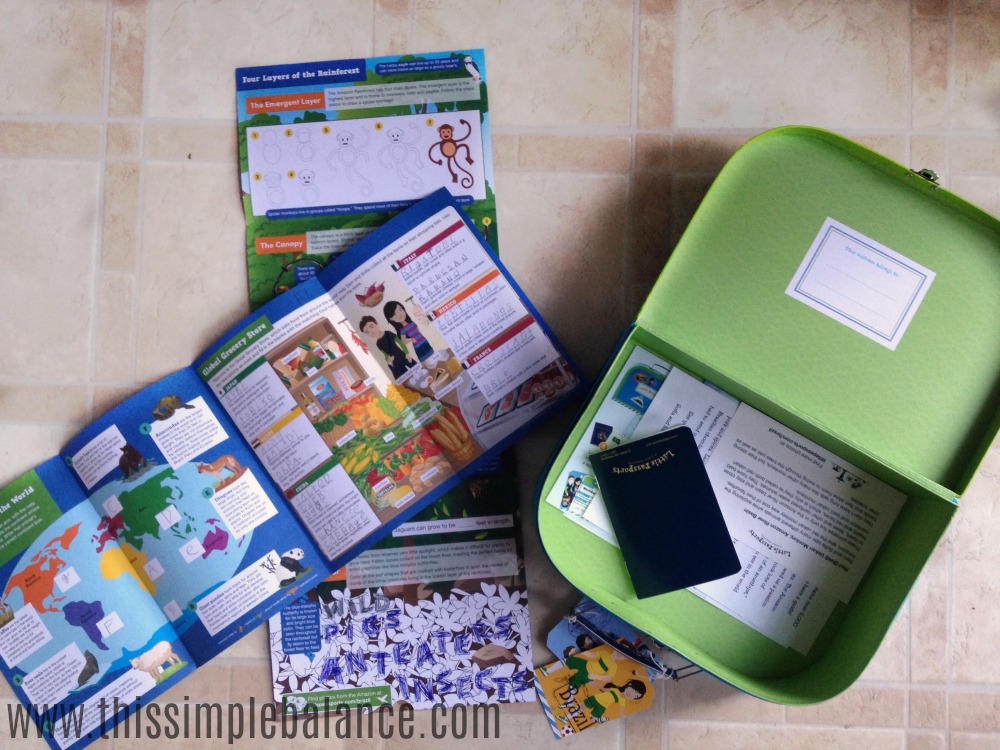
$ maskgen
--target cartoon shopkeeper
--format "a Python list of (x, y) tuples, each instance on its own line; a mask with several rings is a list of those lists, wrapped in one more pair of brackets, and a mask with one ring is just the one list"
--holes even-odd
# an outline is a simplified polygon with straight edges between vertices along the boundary
[(401, 303), (397, 301), (389, 301), (384, 305), (383, 312), (385, 317), (393, 326), (397, 334), (405, 341), (413, 345), (417, 358), (422, 361), (431, 355), (434, 351), (430, 344), (421, 333), (416, 325), (409, 316)]
[(417, 364), (400, 344), (396, 333), (389, 331), (383, 331), (373, 316), (365, 316), (360, 319), (359, 328), (362, 332), (376, 341), (376, 346), (384, 355), (393, 376), (397, 380), (404, 375), (409, 368)]

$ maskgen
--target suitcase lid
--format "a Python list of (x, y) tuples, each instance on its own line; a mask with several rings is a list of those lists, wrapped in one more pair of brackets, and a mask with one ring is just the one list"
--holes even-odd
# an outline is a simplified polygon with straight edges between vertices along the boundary
[[(763, 133), (738, 150), (718, 175), (640, 311), (636, 325), (671, 344), (741, 391), (754, 393), (902, 473), (940, 485), (942, 495), (961, 495), (1000, 428), (1000, 221), (929, 181), (930, 175), (914, 172), (845, 138), (816, 128), (785, 127)], [(848, 229), (847, 237), (867, 254), (866, 263), (880, 262), (906, 277), (909, 267), (929, 269), (935, 277), (914, 282), (924, 288), (894, 349), (785, 292), (812, 250), (810, 274), (830, 252), (827, 240), (837, 244), (827, 218)], [(871, 286), (855, 302), (862, 304), (887, 288), (864, 275), (847, 283)], [(806, 293), (822, 292), (819, 306), (838, 308), (830, 299), (841, 291), (815, 286)], [(902, 257), (902, 262), (880, 253), (887, 248)]]

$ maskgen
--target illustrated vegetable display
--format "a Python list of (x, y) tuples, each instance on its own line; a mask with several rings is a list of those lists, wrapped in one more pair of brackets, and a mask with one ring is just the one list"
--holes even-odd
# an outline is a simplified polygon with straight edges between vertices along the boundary
[(344, 444), (331, 446), (331, 453), (359, 489), (376, 508), (384, 508), (413, 494), (422, 494), (455, 473), (453, 462), (465, 463), (476, 455), (478, 448), (459, 412), (425, 397), (406, 402), (406, 389), (390, 389), (388, 397), (368, 392), (341, 404), (328, 416), (314, 423), (320, 434), (335, 431)]

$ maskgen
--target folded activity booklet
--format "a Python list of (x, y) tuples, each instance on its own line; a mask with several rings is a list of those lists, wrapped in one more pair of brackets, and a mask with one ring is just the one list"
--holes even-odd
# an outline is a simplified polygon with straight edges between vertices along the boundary
[(148, 701), (289, 604), (460, 482), (459, 478), (514, 441), (529, 422), (577, 388), (579, 379), (543, 322), (448, 193), (442, 189), (373, 232), (314, 279), (307, 280), (238, 323), (191, 365), (146, 388), (86, 427), (63, 451), (0, 490), (0, 665), (20, 700), (38, 709), (38, 722), (53, 748), (81, 747), (116, 720), (106, 708)]
[(535, 677), (538, 696), (551, 728), (557, 738), (573, 735), (595, 726), (643, 710), (651, 705), (654, 693), (652, 681), (644, 666), (606, 644), (599, 644), (589, 650), (567, 656), (562, 660), (537, 669)]
[[(575, 449), (565, 469), (566, 484), (554, 487), (545, 501), (564, 510), (564, 516), (611, 543), (619, 544), (592, 466), (593, 455), (685, 424), (692, 432), (741, 564), (738, 573), (692, 587), (690, 591), (780, 644), (806, 654), (837, 605), (849, 601), (904, 502), (902, 493), (719, 389), (692, 376), (638, 345), (595, 415), (595, 421)], [(626, 501), (617, 506), (618, 513), (643, 518), (641, 504)], [(673, 540), (695, 532), (691, 522), (668, 530)]]
[(521, 542), (519, 506), (511, 452), (488, 471), (469, 478), (371, 548), (269, 621), (274, 696), (286, 714), (300, 715), (310, 706), (320, 711), (346, 707), (408, 704), (418, 709), (444, 705), (534, 701), (531, 637)]
[(318, 272), (323, 265), (401, 209), (441, 187), (450, 191), (490, 247), (498, 249), (485, 61), (482, 49), (243, 68), (236, 71), (238, 142), (246, 232), (250, 300), (253, 308)]

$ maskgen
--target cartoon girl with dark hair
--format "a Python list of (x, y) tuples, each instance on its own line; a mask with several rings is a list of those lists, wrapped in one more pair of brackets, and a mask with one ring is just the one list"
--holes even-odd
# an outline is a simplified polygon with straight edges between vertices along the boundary
[(393, 325), (397, 334), (405, 341), (413, 345), (417, 358), (422, 361), (432, 354), (434, 350), (407, 313), (402, 304), (397, 301), (388, 301), (383, 308), (383, 313), (387, 321)]
[(382, 331), (374, 317), (365, 315), (360, 321), (359, 329), (367, 335), (376, 340), (376, 346), (384, 355), (393, 376), (397, 380), (405, 374), (410, 367), (418, 363), (410, 358), (405, 348), (401, 346), (396, 334), (390, 331)]
[(619, 686), (609, 682), (598, 692), (589, 696), (582, 701), (582, 705), (589, 710), (594, 721), (602, 723), (608, 720), (604, 715), (609, 707), (621, 703), (623, 698), (632, 701), (639, 701), (646, 693), (646, 684), (638, 679), (632, 679)]

